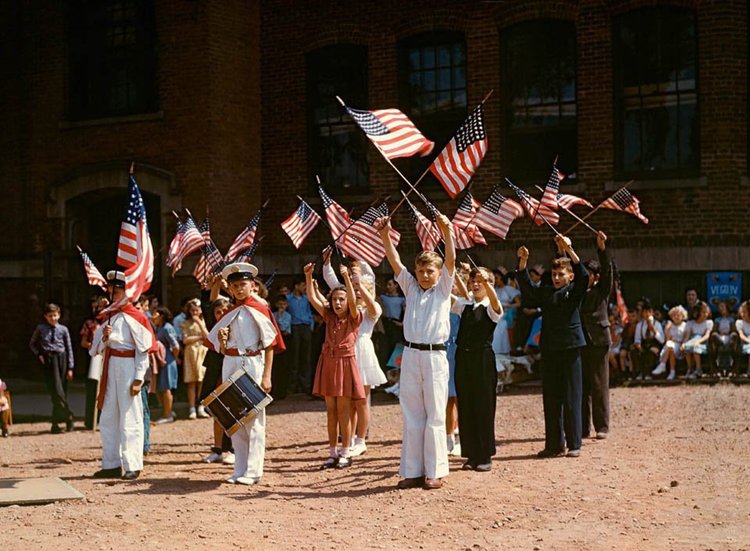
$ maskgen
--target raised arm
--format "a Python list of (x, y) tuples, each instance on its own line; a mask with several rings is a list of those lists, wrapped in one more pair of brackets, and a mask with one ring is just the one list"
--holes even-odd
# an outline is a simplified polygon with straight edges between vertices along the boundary
[(467, 300), (471, 300), (470, 294), (468, 289), (462, 277), (461, 278), (458, 272), (454, 276), (454, 280), (455, 284), (459, 292), (458, 295)]
[(379, 312), (378, 309), (382, 312), (382, 307), (379, 306), (376, 299), (369, 291), (366, 286), (361, 284), (361, 279), (357, 277), (353, 282), (355, 290), (359, 292), (361, 297), (370, 316), (374, 318), (378, 317)]
[(332, 248), (329, 246), (322, 251), (323, 264), (322, 271), (323, 278), (327, 286), (332, 289), (341, 285), (331, 264)]
[(499, 315), (503, 315), (503, 307), (498, 298), (496, 292), (494, 288), (484, 276), (483, 272), (480, 270), (475, 277), (475, 278), (481, 282), (485, 290), (491, 306), (494, 311)]
[(437, 225), (442, 235), (445, 246), (445, 255), (444, 264), (449, 273), (455, 273), (456, 253), (455, 245), (451, 222), (446, 216), (441, 213), (436, 213), (436, 219)]
[(395, 275), (398, 276), (405, 268), (401, 261), (400, 256), (390, 237), (391, 225), (391, 221), (390, 217), (382, 217), (375, 220), (374, 227), (379, 233), (383, 242), (386, 254), (386, 257)]
[(358, 318), (358, 312), (356, 302), (356, 296), (353, 284), (347, 267), (343, 265), (340, 268), (340, 272), (344, 281), (346, 290), (350, 317), (354, 319)]
[(322, 316), (324, 316), (325, 310), (324, 304), (320, 301), (313, 284), (312, 274), (315, 266), (314, 263), (309, 263), (303, 267), (306, 280), (306, 292), (308, 300), (315, 310)]
[(518, 265), (516, 276), (523, 297), (529, 305), (536, 306), (540, 306), (543, 299), (543, 292), (541, 287), (537, 288), (532, 285), (527, 268), (529, 255), (529, 251), (525, 246), (521, 246), (517, 251)]

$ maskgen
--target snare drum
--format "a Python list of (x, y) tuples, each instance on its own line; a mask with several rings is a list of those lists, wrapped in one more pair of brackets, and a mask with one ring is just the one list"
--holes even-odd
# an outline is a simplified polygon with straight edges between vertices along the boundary
[(272, 397), (264, 392), (256, 382), (244, 369), (240, 368), (204, 399), (201, 403), (215, 420), (223, 427), (227, 435), (231, 436), (245, 425), (252, 423), (255, 418), (266, 406), (272, 402)]

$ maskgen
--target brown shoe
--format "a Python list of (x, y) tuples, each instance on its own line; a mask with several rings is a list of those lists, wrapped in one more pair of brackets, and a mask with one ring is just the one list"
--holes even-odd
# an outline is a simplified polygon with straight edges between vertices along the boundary
[(441, 479), (437, 478), (436, 479), (426, 478), (424, 482), (423, 488), (427, 490), (438, 489), (442, 488), (442, 483)]
[(424, 482), (424, 477), (419, 477), (415, 478), (409, 478), (401, 479), (397, 484), (397, 489), (403, 490), (417, 488), (422, 486)]

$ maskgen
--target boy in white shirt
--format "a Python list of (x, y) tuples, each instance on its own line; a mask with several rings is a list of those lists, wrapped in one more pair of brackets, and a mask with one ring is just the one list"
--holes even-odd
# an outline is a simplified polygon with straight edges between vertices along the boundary
[(403, 417), (403, 439), (399, 473), (402, 478), (397, 485), (400, 490), (422, 486), (426, 489), (437, 489), (442, 487), (441, 479), (449, 473), (447, 445), (445, 434), (445, 415), (448, 392), (449, 369), (445, 344), (450, 334), (449, 316), (451, 304), (450, 298), (455, 272), (455, 247), (450, 220), (438, 212), (436, 220), (445, 244), (445, 261), (436, 252), (422, 251), (415, 259), (416, 277), (408, 272), (390, 238), (390, 217), (375, 222), (385, 247), (387, 258), (395, 275), (395, 279), (405, 293), (406, 301), (403, 324), (405, 344), (401, 368), (399, 399)]

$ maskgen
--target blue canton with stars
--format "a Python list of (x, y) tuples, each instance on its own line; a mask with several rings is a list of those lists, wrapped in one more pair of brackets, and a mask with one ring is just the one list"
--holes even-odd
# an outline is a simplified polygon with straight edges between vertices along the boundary
[(135, 226), (140, 219), (146, 222), (146, 213), (144, 203), (136, 182), (135, 177), (131, 174), (129, 181), (129, 200), (128, 207), (125, 219), (127, 223)]
[(390, 132), (387, 127), (369, 111), (359, 110), (346, 107), (346, 109), (349, 114), (357, 123), (367, 135), (372, 135), (377, 136), (389, 134)]
[(481, 103), (458, 129), (455, 136), (457, 150), (463, 153), (472, 143), (486, 139), (486, 135), (483, 120), (483, 109)]

